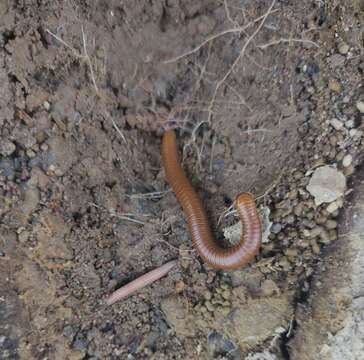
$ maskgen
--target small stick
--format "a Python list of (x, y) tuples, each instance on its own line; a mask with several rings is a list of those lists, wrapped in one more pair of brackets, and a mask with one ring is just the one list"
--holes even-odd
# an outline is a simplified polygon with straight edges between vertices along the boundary
[[(244, 25), (244, 26), (227, 29), (219, 33), (213, 35), (204, 40), (202, 43), (193, 49), (171, 59), (163, 61), (164, 64), (167, 64), (175, 62), (198, 51), (205, 45), (211, 41), (226, 34), (241, 32), (242, 32), (254, 24), (267, 17), (267, 14), (265, 14)], [(271, 11), (272, 7), (272, 5), (269, 10), (269, 14), (271, 14), (277, 11), (279, 10), (277, 10)]]
[(306, 39), (302, 39), (288, 38), (290, 39), (283, 38), (279, 38), (281, 39), (271, 41), (271, 42), (264, 44), (257, 45), (257, 47), (261, 49), (265, 49), (271, 46), (280, 44), (281, 43), (295, 43), (293, 42), (300, 43), (306, 43), (314, 46), (318, 48), (320, 47), (316, 42)]
[(120, 288), (111, 294), (106, 300), (106, 305), (111, 305), (118, 301), (119, 301), (131, 295), (135, 292), (158, 280), (166, 275), (171, 269), (177, 265), (177, 260), (173, 260), (147, 273), (125, 285)]

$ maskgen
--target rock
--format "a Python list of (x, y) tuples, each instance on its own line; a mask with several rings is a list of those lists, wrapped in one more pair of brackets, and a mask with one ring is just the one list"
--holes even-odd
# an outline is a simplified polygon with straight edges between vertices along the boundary
[(337, 80), (333, 79), (332, 79), (328, 81), (330, 82), (329, 83), (328, 86), (330, 90), (336, 92), (336, 93), (340, 93), (342, 89), (340, 84)]
[(345, 191), (346, 185), (346, 181), (345, 177), (341, 172), (334, 168), (330, 166), (323, 166), (316, 169), (313, 174), (307, 186), (307, 189), (311, 195), (315, 197), (315, 203), (317, 206), (323, 203), (330, 203), (343, 196)]
[(338, 50), (340, 54), (345, 55), (347, 54), (350, 48), (349, 45), (343, 42), (340, 42), (338, 46)]
[(271, 229), (272, 233), (277, 234), (281, 231), (282, 227), (281, 223), (275, 223), (273, 224)]
[(264, 341), (269, 338), (274, 336), (275, 330), (279, 327), (288, 327), (293, 310), (290, 300), (290, 296), (286, 293), (275, 297), (249, 299), (245, 305), (236, 309), (233, 313), (231, 321), (225, 319), (224, 323), (220, 331), (234, 341), (235, 341), (243, 348), (248, 348), (256, 345)]
[(345, 167), (343, 171), (345, 176), (350, 176), (355, 172), (355, 168), (352, 164), (350, 165), (346, 167)]
[(349, 129), (353, 128), (355, 125), (355, 121), (352, 119), (348, 120), (345, 122), (345, 127)]
[(242, 228), (242, 226), (241, 222), (239, 222), (237, 223), (232, 225), (224, 228), (223, 230), (224, 236), (231, 244), (237, 244), (240, 240)]
[(344, 157), (342, 161), (342, 163), (343, 167), (347, 167), (351, 165), (352, 161), (352, 156), (349, 154), (345, 156)]
[(34, 112), (34, 110), (44, 104), (49, 96), (48, 93), (41, 88), (35, 87), (36, 88), (32, 88), (32, 90), (28, 96), (26, 98), (26, 105), (29, 112)]
[(248, 292), (255, 293), (259, 293), (260, 291), (260, 284), (263, 279), (263, 274), (259, 271), (255, 269), (252, 269), (247, 268), (243, 269), (240, 269), (232, 272), (231, 274), (232, 286), (234, 287), (242, 285), (250, 291)]
[(206, 307), (208, 311), (213, 312), (215, 311), (215, 307), (210, 301), (206, 301), (205, 303), (205, 307)]
[(18, 234), (18, 241), (21, 243), (26, 243), (24, 242), (28, 241), (30, 234), (30, 232), (26, 230), (22, 231)]
[(203, 297), (207, 300), (210, 300), (212, 297), (212, 295), (210, 291), (208, 290), (206, 290), (203, 295), (205, 296)]
[(335, 212), (335, 211), (339, 209), (339, 204), (336, 202), (332, 202), (331, 204), (327, 206), (326, 211), (331, 214)]
[(72, 344), (72, 348), (76, 350), (86, 350), (88, 344), (86, 340), (87, 339), (80, 338), (76, 338)]
[(10, 156), (16, 149), (16, 147), (14, 143), (6, 139), (1, 139), (0, 142), (0, 155), (6, 156)]
[(168, 323), (174, 330), (178, 336), (182, 336), (191, 337), (195, 336), (196, 332), (196, 325), (193, 316), (190, 311), (190, 306), (186, 298), (178, 296), (171, 296), (162, 300), (161, 304), (161, 308), (166, 317)]
[(327, 229), (332, 230), (330, 229), (335, 229), (337, 226), (337, 221), (330, 219), (328, 220), (327, 221), (325, 225)]
[(208, 350), (212, 358), (219, 356), (225, 356), (229, 354), (236, 349), (236, 346), (232, 341), (225, 337), (221, 334), (215, 331), (212, 331), (208, 334), (207, 339), (207, 344)]
[(282, 358), (277, 356), (277, 355), (266, 350), (263, 352), (253, 353), (249, 353), (247, 357), (245, 357), (245, 360), (278, 360)]
[(364, 102), (362, 101), (358, 101), (356, 104), (357, 109), (362, 113), (364, 113)]
[(43, 105), (46, 110), (49, 111), (51, 106), (50, 107), (50, 103), (48, 101), (44, 101)]
[(65, 325), (63, 329), (63, 335), (67, 338), (71, 340), (73, 340), (73, 339), (76, 334), (78, 330), (78, 328), (74, 326), (70, 325)]
[(261, 221), (262, 227), (262, 243), (266, 243), (269, 242), (269, 236), (271, 229), (272, 223), (270, 220), (270, 208), (267, 206), (260, 206), (259, 209), (259, 213)]
[(335, 128), (335, 129), (339, 131), (340, 130), (342, 129), (344, 125), (343, 124), (342, 122), (335, 118), (334, 118), (330, 120), (330, 125)]

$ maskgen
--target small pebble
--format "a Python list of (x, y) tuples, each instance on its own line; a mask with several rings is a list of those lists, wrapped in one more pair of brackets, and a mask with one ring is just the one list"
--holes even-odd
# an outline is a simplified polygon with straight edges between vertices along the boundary
[(331, 146), (336, 146), (336, 145), (338, 141), (337, 137), (333, 135), (329, 137), (329, 139)]
[(349, 45), (344, 42), (340, 42), (338, 46), (338, 50), (340, 54), (345, 55), (348, 53), (350, 48)]
[(318, 214), (315, 219), (315, 222), (320, 225), (326, 223), (327, 219), (327, 217), (326, 216), (322, 214)]
[(336, 201), (331, 203), (327, 206), (326, 210), (329, 214), (330, 212), (330, 214), (335, 212), (339, 207), (337, 202)]
[(293, 190), (291, 190), (288, 194), (288, 198), (291, 199), (296, 199), (298, 195), (298, 191), (295, 189)]
[(307, 238), (311, 236), (311, 234), (310, 230), (306, 229), (304, 229), (303, 232), (303, 236)]
[(336, 228), (337, 226), (337, 221), (331, 219), (327, 220), (327, 221), (325, 225), (327, 229), (331, 230)]
[(340, 151), (336, 156), (336, 160), (338, 161), (342, 161), (345, 155), (345, 152), (344, 151)]
[(18, 240), (20, 243), (24, 243), (28, 240), (30, 235), (29, 231), (25, 231), (27, 230), (20, 232), (18, 235)]
[(356, 129), (352, 129), (349, 131), (349, 135), (352, 137), (354, 137), (357, 133), (358, 131)]
[(342, 163), (343, 167), (347, 167), (351, 165), (352, 161), (352, 156), (349, 154), (348, 154), (343, 158)]
[(207, 289), (204, 293), (204, 297), (206, 300), (210, 300), (212, 296), (210, 291), (208, 290)]
[(296, 216), (300, 216), (301, 215), (303, 211), (303, 207), (302, 203), (297, 204), (294, 208), (293, 211)]
[(12, 154), (16, 149), (16, 148), (15, 144), (10, 141), (6, 139), (0, 139), (0, 154), (4, 156), (8, 156)]
[(328, 81), (330, 82), (329, 83), (328, 86), (330, 90), (336, 92), (336, 93), (340, 93), (342, 89), (340, 84), (337, 80), (333, 79), (332, 79)]
[(355, 125), (355, 123), (353, 119), (351, 119), (345, 122), (345, 127), (349, 129), (353, 128)]
[(71, 325), (66, 325), (63, 329), (63, 335), (66, 337), (71, 340), (73, 339), (77, 332), (77, 328)]
[(285, 257), (283, 257), (278, 263), (279, 266), (285, 271), (289, 271), (291, 267), (291, 265), (287, 258)]
[(229, 307), (223, 306), (225, 307), (220, 307), (219, 310), (222, 315), (225, 316), (229, 315), (230, 311), (231, 313), (231, 308)]
[(335, 229), (331, 230), (329, 232), (329, 237), (330, 241), (335, 241), (337, 238), (337, 230)]
[(279, 223), (274, 223), (271, 228), (272, 233), (277, 234), (281, 231), (282, 227), (283, 226)]
[(46, 110), (49, 111), (50, 109), (50, 103), (48, 101), (44, 101), (43, 105)]
[(317, 255), (318, 254), (320, 253), (320, 246), (318, 245), (316, 240), (314, 239), (311, 240), (311, 245), (313, 253)]
[(36, 153), (31, 149), (27, 149), (26, 151), (26, 155), (30, 158), (34, 158), (36, 155)]
[(316, 227), (310, 231), (310, 237), (313, 238), (317, 237), (317, 236), (321, 235), (322, 231), (323, 231), (322, 227), (318, 226)]
[(350, 176), (355, 172), (355, 168), (352, 164), (350, 165), (349, 166), (344, 168), (344, 172), (343, 170), (345, 176)]
[(324, 244), (326, 244), (330, 243), (330, 238), (329, 233), (325, 230), (323, 229), (321, 232), (320, 236), (319, 237), (319, 241)]
[(297, 257), (298, 253), (298, 250), (294, 248), (289, 248), (285, 251), (285, 255), (290, 258), (292, 258)]
[(47, 143), (42, 143), (40, 146), (40, 150), (44, 152), (48, 151), (49, 147)]
[(336, 129), (337, 130), (341, 130), (343, 127), (343, 123), (337, 119), (335, 118), (334, 118), (330, 120), (330, 125)]
[(362, 113), (364, 113), (364, 102), (362, 101), (358, 101), (356, 104), (357, 109)]
[(229, 290), (224, 290), (222, 294), (222, 297), (227, 300), (229, 299), (231, 294)]
[(205, 307), (206, 307), (208, 311), (213, 312), (215, 311), (215, 307), (210, 301), (206, 301), (205, 303)]
[(177, 282), (175, 286), (175, 289), (177, 293), (179, 293), (184, 292), (182, 291), (186, 288), (186, 284), (181, 280)]

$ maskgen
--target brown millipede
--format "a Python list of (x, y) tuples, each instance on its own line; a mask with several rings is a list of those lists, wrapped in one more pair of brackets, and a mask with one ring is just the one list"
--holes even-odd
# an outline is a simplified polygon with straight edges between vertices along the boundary
[(166, 179), (175, 193), (178, 200), (181, 205), (186, 216), (193, 243), (203, 260), (215, 268), (220, 269), (234, 269), (242, 267), (251, 261), (257, 254), (259, 250), (261, 239), (261, 225), (254, 198), (248, 193), (243, 193), (237, 196), (235, 205), (243, 226), (243, 230), (240, 242), (238, 244), (228, 248), (224, 248), (215, 242), (212, 232), (208, 223), (208, 219), (203, 207), (201, 201), (188, 180), (180, 164), (177, 147), (176, 136), (173, 130), (164, 131), (161, 150)]
[(173, 267), (177, 265), (177, 261), (173, 260), (145, 274), (125, 285), (120, 288), (111, 294), (106, 300), (106, 304), (110, 305), (131, 295), (135, 292), (161, 278), (167, 274)]

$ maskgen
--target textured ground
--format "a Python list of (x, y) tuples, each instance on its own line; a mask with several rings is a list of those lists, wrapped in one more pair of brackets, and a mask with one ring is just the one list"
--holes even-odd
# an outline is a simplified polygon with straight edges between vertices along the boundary
[[(352, 221), (350, 196), (358, 192), (360, 181), (352, 182), (353, 174), (359, 179), (363, 142), (363, 2), (358, 0), (336, 1), (177, 1), (2, 1), (0, 5), (0, 326), (0, 359), (316, 359), (318, 348), (321, 356), (336, 356), (350, 324), (346, 317), (351, 313), (352, 293), (344, 293), (344, 309), (328, 329), (335, 339), (330, 342), (316, 329), (329, 326), (313, 315), (309, 326), (302, 318), (315, 304), (317, 284), (326, 267), (335, 282), (342, 242), (342, 211), (346, 211), (345, 223)], [(249, 191), (256, 196), (259, 205), (270, 211), (271, 232), (255, 262), (246, 268), (232, 272), (214, 271), (203, 264), (192, 248), (183, 213), (165, 181), (160, 158), (160, 136), (164, 125), (176, 125), (184, 167), (203, 200), (214, 225), (240, 192)], [(118, 287), (173, 258), (180, 263), (168, 276), (135, 296), (106, 309), (102, 299)], [(337, 199), (318, 205), (307, 187), (316, 169), (328, 164), (345, 176), (346, 188)], [(217, 237), (222, 237), (222, 230), (238, 220), (229, 215), (216, 227)], [(323, 292), (332, 285), (326, 281)], [(336, 186), (328, 182), (328, 191)]]

